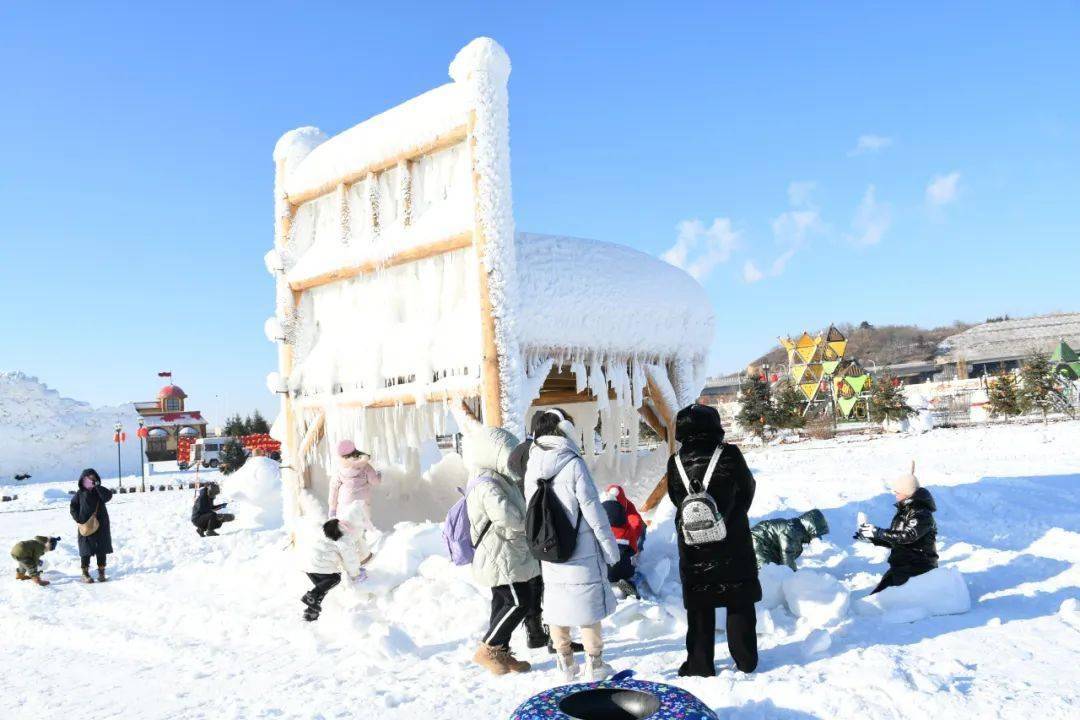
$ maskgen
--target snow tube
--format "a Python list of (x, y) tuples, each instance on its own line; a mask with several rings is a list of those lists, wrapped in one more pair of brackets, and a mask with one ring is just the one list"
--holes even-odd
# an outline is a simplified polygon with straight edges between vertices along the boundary
[(701, 701), (688, 691), (666, 684), (634, 680), (632, 670), (625, 670), (603, 682), (568, 685), (550, 689), (527, 700), (514, 711), (509, 720), (717, 720), (717, 716)]

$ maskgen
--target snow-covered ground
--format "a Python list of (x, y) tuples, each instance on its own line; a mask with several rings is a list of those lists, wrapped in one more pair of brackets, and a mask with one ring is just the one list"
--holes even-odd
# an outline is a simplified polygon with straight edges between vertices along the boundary
[[(808, 547), (795, 580), (776, 568), (763, 576), (767, 596), (759, 611), (761, 666), (751, 677), (725, 671), (713, 679), (677, 679), (684, 631), (671, 540), (670, 509), (659, 509), (642, 565), (655, 592), (644, 602), (624, 601), (607, 626), (609, 656), (616, 668), (634, 668), (640, 677), (682, 685), (706, 701), (723, 718), (945, 717), (1062, 718), (1080, 715), (1080, 569), (1080, 422), (935, 431), (924, 435), (852, 438), (750, 450), (747, 456), (759, 482), (754, 519), (793, 515), (815, 506), (824, 510), (833, 533)], [(7, 578), (0, 582), (0, 715), (16, 718), (505, 718), (524, 699), (554, 684), (550, 656), (534, 653), (536, 672), (493, 679), (469, 662), (488, 611), (486, 596), (468, 581), (468, 568), (454, 568), (443, 558), (437, 525), (403, 524), (381, 539), (368, 584), (332, 590), (318, 623), (303, 623), (299, 598), (306, 588), (281, 530), (244, 529), (245, 517), (213, 539), (198, 538), (188, 520), (191, 491), (116, 496), (110, 507), (117, 553), (110, 558), (113, 582), (87, 586), (76, 582), (78, 563), (63, 485), (48, 485), (0, 508), (0, 541), (8, 544), (36, 534), (60, 534), (62, 546), (48, 557), (48, 589)], [(884, 569), (884, 551), (850, 540), (859, 511), (880, 525), (892, 517), (884, 480), (903, 471), (914, 457), (920, 477), (936, 496), (942, 566), (962, 573), (973, 605), (963, 614), (925, 616), (934, 604), (903, 597), (873, 605), (862, 599)], [(932, 590), (935, 600), (950, 587), (947, 573)], [(723, 636), (718, 634), (718, 665), (728, 661)]]

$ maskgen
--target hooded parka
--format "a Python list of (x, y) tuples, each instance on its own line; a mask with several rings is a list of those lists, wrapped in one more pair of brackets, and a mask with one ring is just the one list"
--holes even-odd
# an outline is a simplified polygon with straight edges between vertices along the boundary
[(805, 544), (828, 533), (828, 524), (820, 510), (813, 509), (796, 518), (767, 520), (756, 524), (751, 529), (756, 557), (759, 568), (766, 564), (784, 564), (793, 570), (797, 570), (795, 561), (802, 553)]
[[(681, 532), (681, 510), (677, 511), (676, 521), (684, 606), (688, 609), (750, 604), (761, 600), (761, 590), (748, 517), (756, 486), (754, 479), (738, 447), (723, 442), (724, 433), (719, 414), (714, 407), (694, 404), (679, 411), (676, 418), (676, 439), (682, 444), (678, 453), (694, 491), (699, 492), (705, 479), (704, 474), (716, 447), (722, 448), (718, 464), (705, 490), (713, 499), (725, 522), (728, 536), (722, 542), (687, 547)], [(667, 465), (668, 495), (677, 510), (688, 494), (672, 454)]]
[(544, 590), (543, 618), (547, 624), (564, 627), (588, 626), (598, 622), (615, 611), (616, 600), (608, 582), (608, 566), (620, 561), (619, 549), (599, 497), (599, 493), (586, 465), (573, 441), (561, 436), (543, 436), (536, 439), (530, 448), (525, 481), (525, 496), (530, 499), (538, 488), (538, 479), (553, 479), (553, 489), (572, 524), (578, 523), (578, 533), (573, 555), (564, 563), (541, 562)]

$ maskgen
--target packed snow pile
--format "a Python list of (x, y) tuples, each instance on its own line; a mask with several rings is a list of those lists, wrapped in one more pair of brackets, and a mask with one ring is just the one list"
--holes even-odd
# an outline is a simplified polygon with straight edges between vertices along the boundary
[(137, 415), (132, 405), (95, 408), (87, 403), (63, 397), (36, 378), (20, 372), (0, 372), (0, 483), (11, 483), (15, 474), (31, 474), (30, 483), (70, 480), (73, 486), (82, 468), (95, 467), (103, 476), (116, 473), (117, 449), (113, 441), (114, 425), (119, 421), (128, 432), (129, 441), (120, 447), (124, 473), (136, 472), (139, 465), (138, 443), (134, 437)]
[(236, 516), (236, 521), (240, 526), (255, 529), (272, 529), (281, 528), (283, 521), (283, 505), (280, 464), (269, 457), (250, 457), (241, 468), (227, 477), (224, 487), (229, 503), (228, 511)]
[[(762, 568), (757, 630), (760, 664), (749, 678), (731, 672), (722, 612), (716, 630), (717, 679), (678, 678), (686, 629), (670, 503), (664, 502), (654, 515), (640, 564), (642, 600), (624, 599), (604, 622), (605, 660), (642, 678), (675, 684), (701, 697), (721, 717), (1012, 717), (1072, 718), (1080, 686), (1073, 670), (1080, 659), (1080, 500), (1074, 491), (1080, 482), (1080, 422), (1043, 426), (1020, 425), (878, 436), (855, 445), (819, 440), (746, 452), (758, 483), (750, 522), (821, 508), (834, 531), (805, 547), (797, 573), (773, 564)], [(510, 640), (514, 653), (533, 664), (533, 672), (491, 678), (471, 660), (490, 618), (490, 593), (473, 582), (471, 569), (449, 563), (437, 523), (402, 523), (368, 535), (375, 554), (367, 582), (343, 582), (329, 593), (318, 622), (304, 623), (300, 598), (311, 587), (284, 530), (262, 531), (228, 523), (217, 538), (200, 538), (191, 530), (189, 492), (116, 494), (109, 507), (115, 551), (109, 558), (110, 584), (79, 584), (79, 560), (66, 503), (39, 504), (43, 494), (0, 505), (1, 547), (41, 534), (62, 536), (60, 547), (46, 556), (47, 589), (8, 578), (0, 587), (0, 663), (8, 667), (94, 667), (108, 656), (109, 673), (71, 674), (60, 692), (32, 673), (0, 673), (6, 718), (121, 717), (135, 695), (152, 693), (159, 701), (141, 711), (148, 720), (222, 715), (221, 697), (198, 692), (199, 677), (222, 677), (230, 687), (226, 717), (349, 717), (359, 708), (379, 719), (507, 717), (523, 700), (560, 682), (547, 649), (528, 650), (520, 628)], [(940, 570), (865, 599), (886, 569), (888, 552), (850, 539), (859, 511), (883, 526), (894, 502), (881, 482), (917, 456), (921, 479), (936, 497)], [(966, 612), (896, 624), (884, 604), (900, 607), (910, 592), (921, 610), (961, 575), (971, 604)], [(317, 532), (321, 501), (305, 491), (301, 506)], [(66, 480), (40, 489), (67, 494)], [(226, 499), (235, 492), (231, 477), (222, 481)], [(847, 592), (858, 612), (841, 612)]]
[(967, 613), (971, 607), (970, 595), (963, 576), (956, 568), (940, 567), (910, 579), (904, 585), (888, 588), (866, 598), (864, 602), (881, 611), (883, 620), (896, 623), (911, 622), (932, 616)]
[(814, 627), (820, 627), (840, 621), (846, 616), (850, 603), (850, 593), (842, 584), (829, 574), (803, 568), (782, 582), (782, 589), (786, 605), (793, 615), (806, 620)]

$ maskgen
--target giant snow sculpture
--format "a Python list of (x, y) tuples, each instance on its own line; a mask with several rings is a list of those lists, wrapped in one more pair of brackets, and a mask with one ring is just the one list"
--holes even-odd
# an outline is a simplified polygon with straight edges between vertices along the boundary
[(455, 480), (437, 460), (433, 438), (453, 429), (448, 410), (464, 405), (487, 425), (506, 427), (521, 437), (530, 413), (540, 406), (561, 405), (576, 417), (584, 453), (599, 480), (618, 480), (640, 501), (653, 490), (659, 498), (667, 444), (650, 454), (638, 452), (639, 416), (667, 440), (675, 412), (698, 397), (714, 318), (703, 289), (683, 271), (630, 248), (587, 240), (516, 233), (512, 209), (507, 85), (511, 66), (505, 51), (490, 38), (478, 38), (461, 50), (449, 67), (450, 81), (330, 138), (312, 126), (287, 132), (275, 146), (275, 245), (265, 259), (276, 280), (276, 314), (265, 324), (269, 338), (279, 343), (279, 368), (267, 381), (281, 397), (282, 415), (275, 428), (283, 445), (283, 478), (289, 515), (313, 513), (326, 498), (333, 448), (346, 436), (373, 455), (388, 476), (375, 498), (375, 522), (384, 526), (398, 519), (437, 519), (453, 501)]

